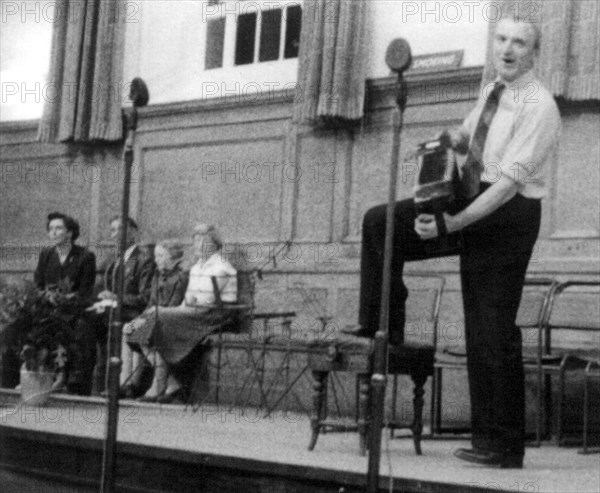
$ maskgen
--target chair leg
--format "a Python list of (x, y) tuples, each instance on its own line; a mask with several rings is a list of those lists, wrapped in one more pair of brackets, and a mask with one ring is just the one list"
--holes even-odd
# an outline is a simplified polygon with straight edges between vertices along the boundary
[(359, 447), (361, 457), (366, 455), (367, 442), (368, 424), (370, 421), (369, 411), (370, 391), (370, 375), (366, 374), (358, 374), (359, 386), (359, 414), (358, 419)]
[(434, 425), (434, 413), (435, 405), (436, 383), (436, 373), (435, 368), (432, 375), (431, 395), (430, 400), (429, 426), (430, 424), (430, 435), (433, 439), (434, 431), (433, 432)]
[(432, 384), (432, 395), (431, 418), (431, 433), (432, 437), (436, 434), (441, 434), (442, 410), (442, 405), (443, 369), (439, 367), (434, 369), (434, 374)]
[(544, 382), (543, 401), (544, 423), (544, 435), (550, 439), (552, 438), (553, 426), (552, 427), (553, 411), (552, 413), (553, 406), (552, 383), (552, 376), (544, 373)]
[(222, 331), (219, 331), (219, 334), (217, 348), (217, 366), (215, 378), (215, 401), (217, 408), (220, 403), (220, 384), (222, 361), (222, 348), (223, 344), (222, 337)]
[(557, 444), (560, 448), (562, 441), (562, 415), (564, 398), (565, 386), (565, 373), (561, 370), (559, 374), (559, 392), (557, 406), (556, 428), (557, 432)]
[(536, 374), (537, 376), (537, 390), (535, 416), (535, 447), (542, 447), (542, 429), (543, 423), (545, 419), (545, 414), (543, 413), (544, 405), (544, 376), (543, 371), (538, 365)]
[(309, 452), (313, 450), (316, 444), (320, 432), (321, 424), (325, 419), (327, 414), (327, 386), (328, 372), (318, 371), (313, 371), (314, 382), (313, 385), (313, 416), (311, 420), (311, 425), (312, 433), (310, 442), (308, 448)]
[(392, 405), (391, 416), (390, 438), (394, 439), (394, 432), (395, 428), (394, 426), (396, 422), (397, 408), (397, 386), (398, 388), (397, 379), (397, 375), (393, 375), (392, 392), (392, 400), (391, 407)]
[(421, 442), (423, 425), (422, 420), (422, 416), (424, 404), (424, 385), (427, 379), (427, 375), (420, 373), (411, 374), (411, 377), (414, 383), (414, 391), (413, 406), (414, 412), (413, 423), (411, 427), (412, 431), (416, 455), (422, 455)]
[(582, 444), (583, 448), (582, 452), (587, 455), (588, 451), (589, 413), (588, 407), (589, 405), (589, 378), (588, 373), (590, 365), (586, 368), (586, 372), (584, 375), (584, 391), (583, 414), (583, 431)]

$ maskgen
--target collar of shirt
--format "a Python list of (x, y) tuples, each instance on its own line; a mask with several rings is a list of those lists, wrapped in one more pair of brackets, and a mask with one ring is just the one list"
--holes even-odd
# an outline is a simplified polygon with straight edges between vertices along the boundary
[(532, 69), (518, 78), (511, 82), (507, 82), (498, 77), (491, 83), (484, 87), (484, 96), (488, 96), (496, 83), (502, 83), (505, 87), (502, 97), (504, 98), (509, 97), (517, 101), (521, 95), (521, 97), (528, 91), (530, 93), (534, 93), (536, 88), (536, 84), (540, 85)]
[(221, 249), (213, 254), (205, 260), (202, 257), (196, 262), (195, 267), (203, 269), (210, 266), (214, 264), (218, 264), (223, 263), (223, 259), (221, 257)]

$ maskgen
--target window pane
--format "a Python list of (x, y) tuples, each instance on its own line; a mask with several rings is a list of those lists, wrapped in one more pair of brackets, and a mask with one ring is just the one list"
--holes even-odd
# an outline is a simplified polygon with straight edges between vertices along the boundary
[(207, 27), (207, 45), (205, 61), (205, 69), (221, 68), (223, 64), (223, 55), (225, 31), (225, 18), (218, 19), (213, 19), (208, 22)]
[(277, 60), (279, 57), (279, 51), (281, 32), (281, 25), (282, 9), (269, 9), (262, 13), (260, 44), (259, 61), (268, 61)]
[(236, 46), (235, 53), (235, 65), (248, 64), (254, 62), (254, 54), (257, 13), (249, 13), (240, 15), (237, 20)]
[(297, 6), (290, 6), (286, 12), (286, 36), (284, 54), (285, 59), (298, 57), (300, 40), (301, 23), (302, 11), (300, 6), (296, 5)]

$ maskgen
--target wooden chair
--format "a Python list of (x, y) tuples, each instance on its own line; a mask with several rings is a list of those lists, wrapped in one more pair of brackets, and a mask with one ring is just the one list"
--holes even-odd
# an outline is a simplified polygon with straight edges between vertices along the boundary
[[(600, 345), (598, 339), (600, 335), (600, 280), (592, 281), (569, 281), (561, 283), (557, 288), (548, 310), (545, 325), (543, 348), (540, 370), (543, 376), (550, 379), (555, 375), (558, 379), (558, 397), (555, 413), (555, 426), (556, 442), (560, 446), (564, 439), (563, 418), (565, 399), (566, 376), (570, 372), (578, 372), (584, 376), (584, 393), (586, 388), (589, 393), (589, 381), (598, 375), (597, 363), (600, 358)], [(584, 405), (584, 435), (587, 439), (589, 420), (587, 412), (588, 405)]]
[(592, 448), (589, 447), (589, 433), (590, 403), (590, 392), (591, 380), (595, 380), (600, 381), (600, 359), (593, 361), (589, 361), (586, 367), (584, 377), (584, 391), (583, 428), (582, 447), (581, 454), (596, 453), (600, 453), (600, 447), (596, 446)]
[[(335, 338), (313, 341), (309, 348), (308, 363), (314, 377), (313, 398), (313, 416), (311, 420), (311, 437), (308, 450), (314, 450), (320, 431), (346, 431), (350, 429), (359, 430), (359, 449), (362, 456), (366, 454), (366, 440), (371, 420), (369, 415), (370, 393), (370, 377), (372, 369), (373, 340), (341, 334)], [(411, 289), (406, 306), (407, 312), (407, 327), (419, 327), (419, 330), (405, 331), (405, 342), (401, 345), (389, 346), (388, 355), (388, 374), (393, 376), (392, 399), (392, 418), (387, 424), (393, 434), (394, 429), (405, 428), (411, 429), (416, 453), (421, 455), (422, 421), (422, 413), (424, 405), (424, 385), (428, 377), (434, 375), (434, 356), (436, 351), (437, 327), (441, 298), (445, 281), (443, 277), (420, 275), (407, 277), (407, 285), (421, 283), (426, 287)], [(327, 399), (331, 378), (337, 372), (350, 372), (356, 375), (356, 416), (354, 422), (347, 422), (328, 418)], [(413, 380), (414, 388), (413, 409), (414, 413), (412, 423), (407, 425), (396, 419), (397, 389), (397, 379), (398, 375), (408, 375)]]
[[(270, 312), (257, 312), (255, 302), (256, 282), (261, 276), (261, 271), (250, 269), (237, 269), (237, 287), (238, 291), (237, 302), (233, 303), (223, 302), (220, 297), (216, 278), (212, 278), (213, 287), (215, 294), (215, 305), (224, 310), (230, 310), (234, 315), (231, 322), (221, 327), (217, 333), (209, 337), (208, 342), (209, 347), (216, 349), (215, 382), (215, 404), (220, 405), (221, 374), (223, 367), (223, 351), (228, 350), (244, 351), (250, 364), (250, 371), (246, 376), (239, 389), (231, 406), (239, 405), (244, 392), (255, 385), (260, 393), (260, 407), (268, 408), (267, 396), (264, 387), (264, 371), (266, 354), (268, 350), (269, 337), (268, 328), (276, 321), (286, 330), (296, 315), (294, 311)], [(206, 375), (201, 370), (200, 375)]]

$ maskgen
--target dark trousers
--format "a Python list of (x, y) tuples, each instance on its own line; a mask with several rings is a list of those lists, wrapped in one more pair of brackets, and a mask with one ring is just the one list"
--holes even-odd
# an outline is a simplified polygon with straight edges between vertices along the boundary
[(105, 390), (106, 384), (107, 357), (108, 353), (108, 333), (110, 320), (109, 319), (109, 310), (103, 313), (87, 312), (85, 318), (86, 323), (88, 324), (94, 334), (95, 354), (95, 363), (92, 374), (92, 386), (91, 391), (92, 395), (98, 395)]
[(95, 348), (94, 335), (90, 328), (83, 319), (78, 319), (74, 325), (68, 339), (68, 371), (67, 390), (71, 393), (82, 395), (90, 395), (92, 388), (92, 378), (95, 361)]
[[(507, 450), (516, 454), (523, 454), (524, 430), (524, 379), (522, 359), (521, 333), (515, 323), (527, 267), (539, 230), (541, 211), (540, 202), (517, 195), (492, 214), (467, 228), (461, 232), (462, 240), (460, 249), (450, 250), (436, 249), (439, 239), (422, 241), (414, 231), (415, 210), (412, 199), (398, 202), (395, 207), (389, 326), (390, 343), (402, 343), (405, 318), (405, 303), (408, 293), (402, 278), (404, 262), (460, 254), (460, 266), (464, 311), (472, 423), (472, 440), (475, 447), (498, 452)], [(359, 323), (369, 333), (374, 335), (378, 328), (381, 297), (386, 206), (382, 205), (369, 210), (364, 217), (361, 264), (361, 281)], [(468, 203), (457, 204), (457, 209), (465, 207)]]

